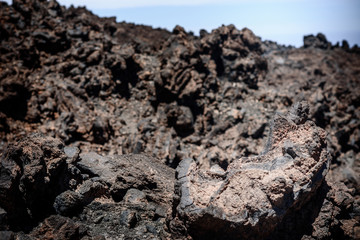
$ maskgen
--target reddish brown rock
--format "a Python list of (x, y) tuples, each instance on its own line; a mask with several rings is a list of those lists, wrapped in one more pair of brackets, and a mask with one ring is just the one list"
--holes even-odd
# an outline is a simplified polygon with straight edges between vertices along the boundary
[(25, 227), (33, 222), (41, 219), (52, 211), (52, 203), (56, 196), (58, 194), (68, 187), (66, 182), (67, 174), (66, 157), (63, 151), (63, 143), (50, 137), (45, 137), (34, 134), (10, 146), (3, 154), (0, 160), (1, 181), (0, 182), (0, 205), (7, 213), (7, 218), (11, 226), (16, 229), (19, 226)]
[(232, 162), (224, 172), (200, 169), (193, 160), (184, 160), (177, 169), (177, 185), (180, 201), (176, 209), (180, 219), (182, 219), (190, 234), (196, 238), (223, 237), (234, 239), (244, 237), (248, 239), (263, 239), (270, 235), (285, 216), (295, 209), (300, 208), (316, 193), (328, 170), (331, 158), (327, 150), (326, 135), (325, 131), (318, 127), (312, 122), (307, 120), (307, 115), (310, 107), (304, 101), (295, 104), (286, 116), (276, 115), (271, 126), (271, 133), (264, 153), (256, 157), (244, 158)]
[(69, 218), (57, 215), (54, 215), (47, 218), (36, 228), (28, 235), (34, 239), (44, 239), (48, 240), (55, 239), (74, 239), (80, 239), (86, 234), (80, 230), (80, 225), (76, 223)]
[[(0, 156), (4, 159), (7, 148), (35, 131), (62, 140), (67, 147), (65, 151), (67, 166), (66, 171), (56, 176), (47, 172), (52, 157), (40, 154), (44, 159), (31, 158), (30, 162), (7, 162), (0, 170), (0, 199), (0, 229), (6, 238), (16, 238), (20, 231), (29, 231), (50, 214), (67, 214), (67, 209), (75, 222), (85, 223), (91, 231), (89, 237), (100, 235), (124, 238), (190, 238), (182, 219), (176, 218), (165, 224), (166, 214), (171, 207), (171, 195), (173, 179), (172, 174), (161, 174), (172, 170), (162, 164), (175, 168), (185, 159), (192, 159), (196, 164), (196, 169), (222, 181), (231, 165), (242, 159), (240, 166), (259, 166), (246, 160), (255, 162), (270, 134), (269, 122), (276, 112), (285, 113), (293, 103), (306, 99), (309, 103), (309, 118), (328, 133), (327, 146), (332, 158), (329, 172), (316, 194), (306, 194), (312, 197), (299, 208), (289, 210), (269, 238), (276, 239), (344, 239), (356, 236), (360, 213), (359, 200), (360, 150), (360, 67), (359, 48), (344, 41), (341, 45), (330, 43), (323, 34), (304, 37), (304, 47), (296, 48), (262, 40), (249, 29), (237, 29), (234, 25), (222, 26), (210, 32), (201, 31), (199, 37), (178, 26), (171, 32), (146, 26), (117, 22), (115, 18), (100, 18), (84, 8), (64, 7), (55, 1), (25, 0), (14, 0), (12, 6), (0, 1)], [(269, 189), (273, 189), (267, 203), (282, 206), (282, 196), (289, 193), (287, 178), (277, 178)], [(95, 152), (112, 163), (81, 168), (79, 155)], [(147, 173), (149, 157), (114, 158), (106, 156), (140, 153), (159, 159), (158, 164), (152, 165), (162, 177), (157, 178)], [(281, 154), (297, 159), (296, 141), (283, 143)], [(40, 141), (21, 144), (22, 150), (44, 144)], [(29, 173), (23, 183), (15, 179), (22, 178), (21, 165)], [(290, 117), (292, 121), (304, 126), (302, 118)], [(154, 188), (154, 183), (161, 182), (168, 177), (165, 185)], [(307, 147), (316, 155), (316, 143)], [(29, 158), (25, 152), (13, 159)], [(60, 164), (56, 169), (63, 171), (65, 166)], [(39, 193), (45, 198), (36, 198), (35, 193)], [(44, 208), (34, 206), (42, 202)], [(174, 198), (176, 207), (180, 199)], [(111, 166), (119, 169), (110, 172)]]

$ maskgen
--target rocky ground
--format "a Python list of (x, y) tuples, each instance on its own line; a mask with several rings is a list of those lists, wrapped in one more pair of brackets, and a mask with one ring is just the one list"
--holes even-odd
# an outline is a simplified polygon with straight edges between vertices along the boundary
[(145, 26), (116, 22), (114, 18), (99, 18), (84, 8), (62, 7), (55, 1), (33, 0), (14, 0), (11, 6), (0, 1), (0, 239), (291, 239), (360, 239), (360, 49), (356, 46), (350, 48), (346, 41), (333, 46), (323, 34), (304, 36), (304, 46), (300, 48), (288, 47), (260, 39), (249, 29), (238, 30), (232, 25), (219, 27), (210, 33), (203, 31), (196, 37), (177, 25), (172, 32)]

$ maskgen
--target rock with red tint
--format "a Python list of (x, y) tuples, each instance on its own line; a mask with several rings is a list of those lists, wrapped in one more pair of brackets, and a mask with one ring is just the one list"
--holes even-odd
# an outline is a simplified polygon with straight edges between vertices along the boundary
[(56, 196), (58, 194), (67, 188), (67, 171), (66, 156), (63, 151), (64, 144), (59, 140), (49, 137), (44, 137), (38, 134), (33, 134), (9, 146), (3, 154), (0, 160), (0, 205), (7, 213), (7, 218), (11, 226), (31, 225), (32, 221), (40, 219), (52, 211), (52, 203)]
[[(179, 26), (170, 31), (116, 21), (116, 17), (100, 18), (83, 7), (65, 7), (54, 1), (32, 0), (14, 0), (12, 6), (0, 1), (0, 158), (6, 159), (7, 148), (35, 131), (64, 141), (67, 168), (60, 164), (58, 168), (62, 173), (53, 178), (47, 162), (53, 158), (43, 154), (45, 160), (34, 158), (23, 164), (21, 160), (0, 166), (0, 229), (4, 235), (16, 238), (20, 231), (28, 232), (50, 215), (57, 211), (89, 226), (89, 237), (101, 235), (111, 238), (191, 238), (183, 220), (170, 214), (172, 206), (179, 206), (180, 194), (177, 186), (173, 205), (172, 200), (174, 177), (171, 169), (190, 161), (196, 162), (196, 170), (216, 183), (226, 180), (232, 165), (248, 166), (240, 171), (248, 172), (259, 166), (273, 173), (302, 157), (295, 141), (284, 141), (279, 158), (269, 165), (260, 155), (266, 139), (271, 135), (269, 122), (276, 112), (284, 113), (291, 105), (304, 99), (308, 100), (310, 108), (301, 104), (291, 112), (286, 121), (279, 117), (275, 119), (275, 124), (285, 124), (284, 135), (288, 128), (287, 120), (294, 123), (298, 129), (308, 126), (305, 120), (307, 114), (312, 121), (327, 132), (327, 146), (332, 157), (329, 173), (315, 194), (305, 193), (310, 199), (300, 207), (288, 211), (278, 224), (279, 217), (274, 218), (275, 230), (269, 235), (269, 239), (346, 239), (356, 235), (359, 220), (360, 146), (360, 68), (359, 47), (344, 43), (332, 45), (323, 34), (304, 37), (304, 47), (297, 48), (263, 40), (249, 29), (234, 25), (222, 26), (209, 32), (202, 30), (199, 37)], [(274, 193), (260, 189), (268, 198), (274, 209), (287, 209), (282, 196), (288, 196), (292, 189), (285, 175), (274, 180), (270, 188)], [(312, 139), (307, 146), (312, 159), (317, 153), (317, 139)], [(99, 165), (87, 163), (82, 157), (88, 154), (99, 160)], [(21, 144), (21, 149), (35, 149), (33, 142)], [(137, 153), (155, 157), (158, 164), (154, 165), (152, 160)], [(270, 230), (269, 217), (258, 216), (267, 224)], [(274, 136), (267, 146), (268, 151), (276, 140)], [(23, 177), (22, 166), (32, 177)], [(312, 188), (304, 177), (303, 188)], [(26, 153), (15, 159), (29, 159)], [(152, 175), (150, 169), (155, 169), (158, 178)], [(249, 192), (241, 192), (240, 196), (245, 198)], [(125, 157), (111, 157), (130, 153)], [(56, 152), (57, 146), (49, 144)], [(40, 140), (34, 145), (43, 144)], [(213, 202), (222, 201), (220, 197)]]
[(328, 170), (331, 157), (327, 151), (326, 132), (307, 119), (309, 107), (304, 101), (295, 104), (286, 116), (276, 115), (271, 124), (271, 133), (264, 153), (256, 157), (242, 158), (231, 163), (224, 172), (200, 169), (193, 160), (183, 160), (177, 170), (177, 189), (180, 201), (177, 208), (178, 217), (183, 220), (190, 234), (196, 238), (223, 237), (230, 239), (236, 239), (244, 237), (248, 239), (263, 239), (271, 234), (284, 217), (296, 209), (301, 208), (310, 198), (316, 194), (319, 187), (322, 183)]
[(57, 239), (80, 239), (87, 233), (82, 231), (83, 226), (75, 222), (69, 218), (57, 215), (52, 215), (44, 220), (44, 221), (29, 234), (30, 239), (42, 239), (46, 240)]

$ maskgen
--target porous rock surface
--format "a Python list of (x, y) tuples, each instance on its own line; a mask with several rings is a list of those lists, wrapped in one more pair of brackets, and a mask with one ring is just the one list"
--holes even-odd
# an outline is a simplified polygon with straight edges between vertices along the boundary
[(3, 210), (7, 212), (6, 216), (9, 224), (16, 228), (26, 228), (34, 220), (36, 221), (44, 218), (47, 212), (52, 209), (52, 202), (56, 196), (67, 188), (67, 182), (60, 179), (66, 180), (67, 176), (66, 170), (66, 156), (62, 150), (63, 144), (60, 140), (56, 140), (50, 137), (43, 137), (39, 135), (34, 135), (25, 139), (10, 146), (2, 155), (0, 165), (0, 205)]
[(1, 198), (0, 203), (3, 223), (2, 227), (29, 232), (26, 236), (20, 232), (19, 236), (29, 239), (77, 239), (81, 238), (96, 239), (108, 239), (132, 237), (150, 238), (170, 236), (164, 229), (166, 216), (171, 213), (174, 183), (174, 170), (163, 164), (158, 160), (148, 156), (135, 154), (118, 156), (104, 157), (92, 152), (84, 154), (72, 155), (79, 150), (72, 148), (64, 152), (64, 145), (60, 140), (36, 134), (24, 139), (9, 147), (1, 158), (0, 165), (1, 176), (0, 189)]
[[(243, 166), (272, 168), (270, 164), (255, 162), (272, 152), (285, 164), (275, 169), (256, 171), (275, 172), (294, 164), (294, 169), (302, 169), (306, 166), (296, 165), (303, 151), (297, 140), (285, 141), (281, 147), (270, 150), (274, 143), (265, 141), (271, 136), (271, 120), (276, 112), (285, 113), (296, 103), (305, 100), (309, 103), (309, 119), (327, 132), (326, 145), (331, 157), (328, 173), (319, 186), (308, 184), (310, 173), (301, 182), (306, 183), (302, 187), (312, 191), (299, 194), (297, 200), (282, 201), (281, 196), (290, 196), (296, 187), (283, 175), (290, 187), (275, 194), (260, 189), (269, 199), (263, 203), (274, 203), (281, 205), (263, 209), (270, 214), (251, 218), (255, 220), (247, 225), (251, 230), (240, 238), (297, 239), (360, 239), (360, 58), (358, 46), (351, 46), (346, 42), (332, 44), (321, 34), (304, 36), (304, 47), (285, 46), (269, 41), (263, 41), (248, 28), (238, 29), (233, 25), (222, 26), (210, 32), (203, 30), (196, 36), (178, 25), (171, 31), (115, 21), (115, 18), (100, 18), (84, 8), (64, 7), (55, 1), (35, 0), (14, 0), (11, 5), (0, 2), (0, 213), (0, 239), (172, 239), (221, 238), (215, 232), (221, 232), (220, 224), (213, 227), (214, 236), (204, 233), (205, 226), (192, 224), (186, 220), (186, 210), (179, 211), (179, 183), (175, 178), (174, 169), (192, 159), (194, 168), (213, 182), (226, 180), (233, 166), (247, 173), (252, 170)], [(279, 130), (286, 129), (289, 122), (304, 130), (308, 123), (302, 121), (308, 110), (295, 107)], [(212, 201), (218, 205), (228, 188), (224, 188), (224, 192)], [(237, 233), (240, 228), (230, 223), (230, 232)], [(262, 233), (255, 229), (262, 220)], [(307, 149), (317, 148), (307, 144), (300, 144)], [(208, 217), (214, 219), (214, 210)], [(281, 180), (274, 187), (285, 183)]]
[(184, 221), (187, 229), (195, 238), (254, 239), (262, 239), (268, 236), (282, 219), (296, 209), (301, 207), (316, 193), (324, 178), (329, 168), (330, 160), (330, 155), (327, 148), (325, 131), (317, 126), (311, 121), (307, 121), (307, 115), (310, 107), (304, 102), (296, 103), (286, 116), (276, 115), (271, 125), (271, 133), (264, 153), (255, 157), (241, 158), (230, 163), (226, 170), (214, 167), (209, 170), (205, 170), (200, 167), (191, 159), (182, 160), (177, 169), (177, 191), (180, 201), (177, 210), (180, 219)]

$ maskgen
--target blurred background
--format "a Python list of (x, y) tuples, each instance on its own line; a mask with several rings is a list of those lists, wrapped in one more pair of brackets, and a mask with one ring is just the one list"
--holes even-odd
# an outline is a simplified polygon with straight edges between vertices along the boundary
[[(82, 0), (57, 0), (63, 5), (85, 6), (94, 13), (102, 17), (116, 16), (118, 22), (124, 21), (139, 24), (149, 25), (155, 28), (164, 28), (171, 31), (177, 25), (184, 27), (186, 31), (199, 35), (199, 29), (210, 31), (222, 25), (234, 24), (239, 29), (247, 27), (264, 40), (271, 40), (285, 45), (302, 46), (304, 35), (321, 33), (325, 34), (328, 40), (335, 44), (345, 39), (351, 46), (355, 44), (360, 45), (360, 0), (354, 0), (174, 0), (170, 1), (162, 0)], [(11, 0), (5, 1), (11, 4)]]

